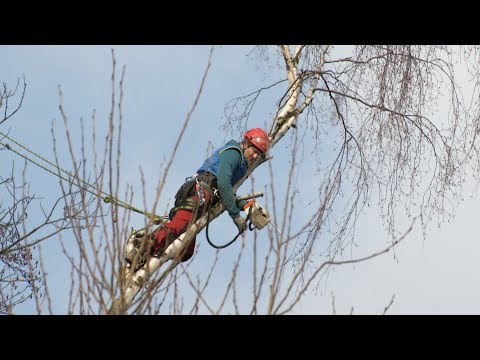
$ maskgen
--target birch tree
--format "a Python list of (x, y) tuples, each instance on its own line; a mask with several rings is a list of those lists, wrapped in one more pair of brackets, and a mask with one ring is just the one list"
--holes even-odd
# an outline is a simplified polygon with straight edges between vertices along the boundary
[[(397, 217), (413, 220), (418, 218), (424, 230), (429, 222), (433, 220), (440, 224), (451, 218), (462, 193), (462, 186), (469, 168), (478, 173), (477, 133), (478, 123), (478, 103), (468, 104), (463, 99), (455, 77), (456, 64), (462, 62), (474, 78), (474, 84), (478, 83), (478, 47), (422, 46), (355, 46), (349, 56), (338, 56), (334, 46), (285, 46), (278, 46), (277, 53), (283, 60), (288, 89), (280, 100), (269, 130), (273, 148), (288, 133), (304, 131), (317, 140), (317, 148), (321, 150), (324, 136), (335, 137), (336, 158), (323, 172), (319, 162), (318, 208), (301, 229), (308, 236), (290, 235), (287, 240), (275, 238), (275, 274), (272, 278), (270, 300), (266, 309), (267, 314), (288, 312), (299, 300), (304, 291), (331, 265), (338, 264), (334, 260), (354, 241), (356, 221), (363, 208), (371, 201), (374, 190), (378, 189), (379, 204), (384, 224), (394, 244), (404, 237), (405, 229), (397, 227)], [(325, 255), (327, 261), (313, 267), (312, 276), (304, 278), (304, 271), (312, 256), (314, 242), (321, 237), (338, 196), (344, 192), (348, 185), (352, 190), (339, 220), (328, 229), (335, 234)], [(248, 114), (254, 106), (258, 91), (243, 98), (240, 103), (236, 98), (226, 122), (226, 128), (238, 131), (248, 127)], [(289, 280), (282, 279), (282, 265), (292, 254), (286, 244), (295, 238), (303, 244), (296, 247), (300, 260)], [(448, 92), (450, 110), (445, 120), (433, 117), (440, 91), (445, 88)], [(185, 246), (207, 224), (207, 215), (188, 228), (183, 242)], [(294, 195), (286, 190), (284, 219), (280, 227), (286, 230), (291, 224), (291, 216), (288, 212)], [(209, 219), (213, 220), (224, 211), (219, 203), (213, 210)], [(329, 125), (331, 133), (325, 134), (321, 128)], [(260, 162), (248, 169), (251, 175)], [(235, 187), (237, 189), (246, 179), (242, 179)]]
[[(250, 182), (252, 193), (255, 189), (255, 170), (261, 167), (268, 169), (271, 181), (263, 190), (267, 207), (272, 212), (272, 224), (265, 230), (253, 232), (253, 242), (243, 238), (227, 280), (215, 278), (219, 260), (218, 252), (201, 274), (192, 272), (189, 263), (183, 264), (173, 259), (160, 266), (154, 259), (147, 271), (126, 279), (123, 257), (125, 241), (130, 235), (129, 210), (124, 211), (113, 201), (107, 211), (99, 196), (94, 208), (96, 212), (84, 226), (73, 226), (79, 254), (65, 251), (72, 264), (72, 286), (69, 312), (84, 314), (200, 314), (286, 314), (295, 309), (309, 291), (323, 281), (332, 267), (354, 262), (367, 261), (389, 251), (407, 237), (416, 223), (425, 231), (430, 222), (441, 224), (452, 217), (462, 195), (462, 185), (469, 173), (478, 174), (478, 51), (478, 47), (420, 46), (359, 46), (343, 48), (328, 45), (294, 46), (283, 45), (276, 47), (256, 47), (261, 64), (274, 57), (284, 74), (276, 81), (226, 104), (225, 132), (240, 133), (251, 126), (250, 115), (262, 95), (268, 96), (268, 89), (281, 87), (283, 95), (278, 99), (267, 129), (272, 140), (271, 157), (262, 159), (249, 168), (248, 174), (235, 185), (235, 190)], [(122, 70), (117, 93), (113, 85), (109, 128), (94, 173), (98, 188), (107, 188), (112, 197), (132, 198), (133, 188), (120, 188), (119, 167), (124, 72)], [(385, 228), (390, 237), (388, 246), (362, 258), (350, 258), (347, 250), (356, 243), (355, 228), (365, 207), (374, 205), (378, 204)], [(299, 204), (294, 176), (303, 159), (299, 150), (307, 137), (314, 140), (314, 147), (307, 149), (317, 160), (312, 166), (318, 180), (309, 191), (315, 208), (308, 217), (297, 218), (295, 211)], [(154, 215), (178, 145), (201, 96), (210, 65), (210, 57), (193, 103), (180, 130), (177, 143), (170, 156), (162, 165), (164, 177), (160, 179), (154, 205), (147, 212)], [(180, 251), (225, 210), (220, 202), (212, 210), (189, 227), (184, 235)], [(274, 172), (275, 152), (280, 143), (289, 149), (289, 157), (280, 160), (289, 165), (288, 185), (279, 189)], [(463, 98), (456, 74), (460, 63), (471, 75), (474, 95), (468, 100)], [(438, 114), (439, 99), (449, 100), (448, 114)], [(154, 216), (147, 216), (144, 225), (147, 230), (155, 227)], [(82, 156), (71, 150), (72, 164), (80, 163)], [(113, 55), (112, 86), (117, 80), (116, 63)], [(61, 114), (68, 131), (68, 116), (61, 105)], [(334, 160), (326, 163), (322, 153), (331, 152)], [(252, 264), (244, 265), (246, 255), (252, 258)], [(393, 301), (389, 305), (379, 311), (387, 312)], [(89, 195), (81, 189), (80, 196)], [(440, 96), (446, 88), (447, 96)]]

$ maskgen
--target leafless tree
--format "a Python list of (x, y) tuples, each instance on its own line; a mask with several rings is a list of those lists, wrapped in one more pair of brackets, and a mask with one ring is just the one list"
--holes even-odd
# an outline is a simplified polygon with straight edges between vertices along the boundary
[[(45, 272), (41, 263), (40, 252), (41, 243), (48, 239), (53, 239), (62, 231), (71, 228), (72, 224), (70, 219), (76, 219), (81, 223), (83, 219), (79, 213), (78, 208), (77, 200), (78, 190), (71, 185), (50, 205), (46, 206), (42, 203), (42, 198), (30, 193), (30, 184), (28, 180), (27, 165), (29, 161), (41, 166), (40, 162), (45, 160), (27, 148), (10, 137), (6, 120), (12, 120), (21, 107), (26, 91), (26, 83), (24, 77), (20, 93), (20, 78), (14, 90), (9, 90), (5, 82), (0, 93), (0, 108), (2, 112), (0, 123), (4, 128), (0, 133), (0, 151), (10, 151), (25, 159), (25, 164), (21, 172), (17, 171), (13, 162), (10, 172), (0, 174), (0, 186), (3, 193), (0, 204), (0, 313), (11, 313), (16, 305), (24, 302), (28, 299), (34, 299), (38, 313), (41, 313), (42, 296), (49, 291), (45, 287)], [(38, 218), (31, 220), (27, 217), (30, 211), (39, 213), (43, 215), (43, 219), (38, 223)], [(66, 202), (66, 206), (62, 208), (62, 202)]]
[[(278, 107), (270, 127), (273, 147), (289, 132), (292, 151), (290, 162), (294, 166), (299, 134), (313, 138), (317, 145), (311, 150), (323, 155), (334, 149), (334, 161), (329, 164), (321, 163), (327, 156), (318, 157), (317, 165), (318, 187), (310, 192), (316, 195), (317, 209), (303, 226), (296, 225), (301, 230), (290, 235), (295, 195), (293, 187), (285, 189), (284, 213), (279, 227), (288, 233), (287, 241), (296, 240), (296, 247), (292, 252), (277, 238), (277, 255), (284, 251), (282, 260), (275, 263), (276, 270), (292, 256), (297, 260), (290, 285), (286, 286), (281, 275), (275, 274), (272, 294), (267, 313), (282, 313), (293, 305), (286, 305), (287, 296), (281, 295), (281, 286), (288, 290), (295, 285), (302, 289), (314, 279), (305, 274), (318, 275), (325, 263), (314, 261), (314, 243), (327, 232), (333, 234), (330, 244), (323, 254), (328, 260), (326, 264), (337, 264), (332, 259), (349, 257), (344, 251), (355, 242), (355, 228), (357, 220), (364, 207), (377, 198), (385, 226), (391, 237), (392, 244), (403, 238), (404, 230), (397, 219), (413, 222), (418, 217), (425, 232), (430, 220), (436, 220), (439, 225), (453, 216), (455, 207), (461, 199), (462, 185), (470, 169), (478, 175), (478, 92), (478, 47), (418, 46), (355, 46), (348, 56), (340, 56), (333, 46), (278, 46), (278, 54), (286, 72), (287, 90), (277, 103)], [(226, 129), (237, 133), (249, 127), (248, 120), (260, 93), (283, 83), (281, 78), (274, 83), (246, 96), (235, 99), (227, 106)], [(459, 69), (470, 73), (473, 80), (473, 104), (464, 99), (455, 77)], [(441, 91), (447, 90), (448, 112), (443, 118), (436, 113)], [(333, 206), (344, 200), (344, 211), (333, 211)], [(269, 51), (260, 47), (260, 53), (265, 54)]]
[[(226, 276), (219, 252), (212, 258), (202, 261), (202, 271), (194, 270), (191, 262), (179, 263), (175, 258), (160, 267), (152, 266), (141, 276), (126, 278), (123, 257), (125, 242), (130, 235), (130, 209), (122, 209), (116, 198), (133, 199), (133, 188), (120, 186), (121, 127), (124, 71), (120, 75), (119, 95), (116, 90), (116, 63), (113, 54), (112, 96), (109, 126), (103, 145), (103, 153), (97, 158), (95, 137), (91, 139), (95, 162), (94, 174), (97, 189), (106, 189), (112, 200), (106, 208), (99, 193), (95, 204), (88, 204), (83, 199), (91, 195), (83, 187), (78, 194), (86, 223), (82, 227), (72, 219), (78, 254), (73, 254), (71, 249), (63, 249), (72, 263), (72, 282), (69, 312), (83, 314), (118, 313), (141, 314), (222, 314), (286, 314), (295, 309), (307, 292), (313, 289), (334, 266), (369, 260), (391, 250), (411, 232), (417, 218), (425, 232), (430, 221), (441, 223), (453, 216), (462, 193), (462, 184), (471, 170), (478, 175), (478, 102), (469, 103), (463, 97), (456, 79), (456, 65), (462, 62), (473, 77), (474, 99), (478, 99), (478, 47), (418, 46), (355, 46), (348, 55), (333, 46), (283, 46), (275, 48), (258, 47), (260, 56), (273, 51), (281, 62), (285, 76), (259, 90), (233, 100), (226, 107), (225, 131), (238, 134), (250, 126), (249, 120), (257, 102), (271, 89), (281, 87), (282, 93), (269, 126), (274, 157), (277, 144), (284, 143), (290, 153), (282, 159), (265, 158), (250, 167), (248, 175), (235, 185), (236, 190), (249, 178), (252, 191), (256, 190), (254, 172), (260, 166), (267, 168), (271, 180), (264, 190), (266, 204), (272, 215), (272, 224), (263, 230), (253, 232), (253, 239), (240, 238), (235, 257), (229, 258), (230, 273)], [(362, 210), (377, 201), (386, 228), (391, 238), (385, 248), (364, 257), (352, 259), (347, 250), (357, 244), (355, 228)], [(317, 182), (308, 191), (314, 208), (309, 216), (297, 217), (299, 168), (304, 156), (301, 150), (307, 139), (314, 139), (314, 148), (305, 149), (317, 160), (313, 167)], [(175, 157), (176, 147), (162, 165), (165, 176), (160, 180), (154, 203), (143, 223), (147, 234), (153, 227), (166, 176)], [(220, 203), (188, 228), (182, 242), (182, 248), (225, 210)], [(277, 160), (290, 165), (287, 184), (280, 187), (272, 164)], [(441, 117), (436, 113), (442, 89), (448, 89), (449, 111)], [(179, 133), (177, 147), (203, 90), (203, 80), (194, 103)], [(82, 152), (79, 156), (71, 147), (70, 155), (75, 169), (85, 157), (82, 135)], [(68, 133), (68, 116), (61, 105), (61, 113)], [(81, 185), (82, 174), (77, 171), (72, 182)], [(393, 304), (394, 296), (382, 312), (387, 312)], [(144, 194), (144, 210), (150, 194)], [(65, 202), (69, 198), (68, 191), (64, 190)], [(209, 60), (203, 79), (208, 75)]]
[[(0, 313), (11, 313), (14, 307), (32, 296), (32, 292), (37, 292), (43, 285), (42, 278), (37, 270), (38, 261), (32, 257), (31, 251), (25, 245), (25, 238), (22, 229), (22, 225), (28, 214), (26, 210), (32, 202), (36, 200), (35, 196), (30, 196), (28, 192), (28, 184), (24, 180), (16, 181), (14, 164), (9, 173), (3, 173), (0, 177), (0, 184), (3, 194), (0, 203)], [(0, 124), (1, 126), (20, 109), (25, 93), (26, 84), (23, 78), (23, 91), (19, 94), (20, 79), (19, 78), (14, 90), (8, 89), (7, 84), (3, 83), (0, 93), (0, 109), (2, 113)], [(0, 152), (10, 150), (10, 145), (0, 137)], [(12, 106), (11, 101), (19, 101)]]
[[(271, 133), (274, 143), (279, 140), (291, 129), (315, 141), (314, 151), (318, 154), (316, 166), (319, 181), (316, 193), (324, 195), (327, 184), (337, 183), (335, 190), (326, 203), (318, 196), (318, 210), (330, 214), (334, 204), (344, 202), (344, 210), (334, 214), (336, 218), (328, 230), (334, 235), (327, 252), (327, 257), (334, 258), (355, 242), (355, 230), (356, 222), (364, 207), (377, 200), (386, 229), (394, 241), (402, 234), (397, 221), (419, 217), (424, 231), (431, 220), (440, 224), (454, 217), (455, 207), (462, 198), (462, 186), (469, 170), (478, 177), (478, 129), (479, 109), (477, 88), (479, 77), (477, 46), (403, 46), (352, 46), (349, 54), (341, 55), (334, 46), (279, 46), (276, 51), (284, 61), (289, 89), (277, 103), (278, 107), (271, 125)], [(234, 100), (227, 106), (226, 129), (237, 131), (245, 127), (260, 92), (271, 88), (267, 85), (261, 90)], [(328, 224), (329, 217), (313, 217), (306, 224), (307, 237), (303, 239), (305, 248), (320, 235), (320, 226)], [(472, 99), (464, 99), (457, 81), (459, 71), (469, 74), (473, 90)], [(270, 50), (259, 46), (258, 54), (263, 57)], [(333, 154), (334, 162), (326, 163), (326, 154)], [(439, 112), (439, 100), (449, 104), (442, 104), (445, 113)]]

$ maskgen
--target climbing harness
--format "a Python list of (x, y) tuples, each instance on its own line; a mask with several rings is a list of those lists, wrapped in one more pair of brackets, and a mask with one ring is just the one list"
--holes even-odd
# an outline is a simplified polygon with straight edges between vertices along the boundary
[[(216, 201), (219, 199), (218, 190), (214, 185), (215, 185), (212, 175), (204, 173), (197, 174), (186, 178), (184, 183), (176, 193), (174, 206), (169, 213), (169, 219), (173, 218), (178, 210), (185, 210), (194, 212), (196, 205), (200, 211), (200, 208), (207, 202)], [(194, 197), (196, 195), (198, 199), (198, 205)]]
[[(0, 132), (0, 136), (2, 136), (34, 156), (48, 164), (57, 170), (57, 173), (50, 169), (16, 150), (6, 143), (0, 143), (6, 149), (11, 151), (28, 161), (36, 165), (46, 171), (70, 183), (73, 183), (71, 179), (66, 178), (63, 174), (67, 175), (71, 178), (77, 179), (83, 186), (79, 184), (74, 184), (78, 187), (101, 199), (106, 203), (112, 203), (112, 204), (144, 215), (152, 219), (153, 223), (158, 225), (166, 221), (168, 217), (164, 216), (159, 216), (139, 209), (108, 194), (98, 189), (93, 185), (81, 179), (77, 176), (72, 174), (38, 154), (29, 149), (4, 133)], [(104, 195), (103, 198), (100, 194)]]
[(205, 198), (205, 196), (208, 192), (212, 196), (210, 197), (220, 199), (219, 195), (216, 181), (216, 177), (212, 174), (208, 172), (201, 172), (196, 174), (192, 177), (196, 182), (196, 188), (199, 199), (204, 200), (199, 204), (202, 205)]

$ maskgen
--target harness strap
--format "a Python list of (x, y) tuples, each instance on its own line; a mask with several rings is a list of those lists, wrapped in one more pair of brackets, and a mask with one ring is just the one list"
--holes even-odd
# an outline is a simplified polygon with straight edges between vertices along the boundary
[[(178, 210), (194, 211), (196, 207), (201, 208), (206, 202), (207, 197), (210, 197), (210, 201), (214, 203), (213, 197), (219, 198), (218, 191), (216, 187), (216, 177), (212, 174), (208, 172), (201, 172), (187, 178), (184, 184), (180, 188), (175, 196), (175, 200), (174, 207), (170, 210), (169, 217), (171, 219), (173, 218)], [(194, 199), (196, 194), (198, 202)]]

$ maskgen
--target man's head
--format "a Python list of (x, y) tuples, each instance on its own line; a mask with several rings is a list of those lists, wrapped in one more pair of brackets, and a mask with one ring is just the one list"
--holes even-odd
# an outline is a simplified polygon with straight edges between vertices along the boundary
[(244, 143), (247, 146), (244, 146), (244, 151), (245, 157), (249, 166), (258, 156), (264, 156), (268, 151), (270, 147), (270, 140), (268, 135), (263, 129), (259, 128), (254, 128), (247, 131), (244, 135), (245, 140)]

